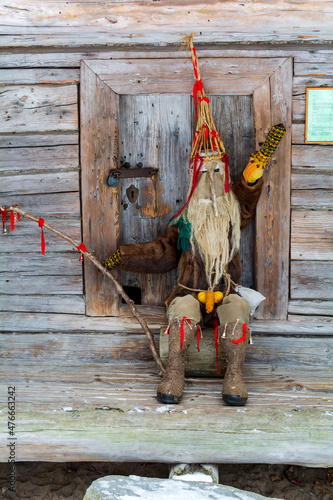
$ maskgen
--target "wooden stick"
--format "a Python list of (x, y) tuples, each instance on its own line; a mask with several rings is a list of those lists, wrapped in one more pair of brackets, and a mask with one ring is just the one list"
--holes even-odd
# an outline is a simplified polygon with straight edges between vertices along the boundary
[[(165, 370), (159, 355), (154, 341), (154, 337), (148, 326), (148, 325), (135, 306), (133, 301), (128, 296), (119, 282), (102, 264), (91, 252), (79, 250), (78, 250), (86, 257), (106, 276), (112, 281), (119, 293), (130, 308), (132, 312), (142, 327), (147, 337), (150, 349), (152, 353), (155, 362), (159, 370), (159, 375), (163, 377)], [(74, 247), (78, 248), (79, 244), (70, 237), (44, 222), (43, 228), (44, 227), (71, 243)], [(17, 213), (38, 223), (39, 219), (21, 210), (18, 206), (14, 205), (9, 208), (8, 211), (12, 211)], [(6, 207), (1, 206), (0, 208), (3, 212)]]

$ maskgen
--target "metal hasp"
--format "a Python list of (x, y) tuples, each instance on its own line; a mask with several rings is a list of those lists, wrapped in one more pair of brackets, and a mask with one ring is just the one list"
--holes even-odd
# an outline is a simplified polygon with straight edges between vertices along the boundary
[(119, 184), (119, 178), (130, 178), (149, 177), (153, 177), (158, 171), (158, 169), (150, 168), (131, 168), (127, 169), (121, 168), (123, 169), (115, 169), (110, 171), (107, 181), (107, 184), (111, 187), (117, 187)]

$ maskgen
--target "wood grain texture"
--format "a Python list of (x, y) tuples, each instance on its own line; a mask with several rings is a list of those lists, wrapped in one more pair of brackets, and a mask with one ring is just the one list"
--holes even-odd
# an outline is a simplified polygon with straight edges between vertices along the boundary
[(333, 301), (327, 300), (290, 300), (288, 307), (288, 313), (294, 315), (315, 315), (317, 316), (321, 315), (326, 316), (333, 316)]
[[(102, 261), (114, 252), (119, 247), (120, 230), (119, 226), (120, 206), (119, 188), (112, 188), (107, 185), (107, 178), (110, 170), (119, 167), (120, 160), (119, 153), (118, 96), (89, 68), (82, 62), (81, 73), (82, 80), (81, 103), (81, 119), (82, 211), (83, 239), (87, 248), (94, 250), (97, 258)], [(95, 267), (91, 262), (85, 260), (85, 277), (86, 311), (88, 315), (102, 316), (119, 314), (118, 295), (114, 287)]]
[(324, 189), (318, 189), (314, 192), (313, 190), (307, 189), (301, 190), (293, 190), (291, 194), (291, 203), (292, 207), (303, 209), (316, 210), (330, 210), (332, 206), (333, 195), (333, 191)]
[(293, 210), (291, 220), (291, 260), (333, 260), (333, 215), (331, 211), (319, 211), (304, 210), (306, 211)]
[(75, 84), (79, 83), (79, 71), (76, 69), (50, 69), (28, 68), (23, 72), (15, 69), (0, 69), (0, 85), (4, 85), (13, 84), (17, 85), (28, 84)]
[(318, 169), (327, 170), (333, 170), (333, 146), (327, 145), (328, 146), (318, 145), (293, 145), (292, 150), (292, 167), (309, 167)]
[(71, 145), (45, 146), (40, 145), (39, 147), (11, 147), (5, 148), (1, 151), (0, 162), (0, 173), (10, 173), (19, 171), (24, 172), (29, 172), (39, 170), (74, 169), (79, 167), (78, 146), (76, 145)]
[(18, 197), (21, 195), (45, 194), (54, 193), (75, 192), (79, 192), (79, 172), (78, 171), (70, 171), (44, 172), (24, 174), (2, 175), (1, 180), (0, 194), (6, 196), (13, 196)]
[(85, 302), (82, 294), (78, 295), (19, 295), (15, 294), (9, 295), (0, 294), (0, 311), (21, 312), (52, 313), (73, 314), (77, 315), (78, 314), (85, 315)]
[[(244, 368), (245, 382), (249, 391), (249, 400), (246, 407), (236, 413), (235, 409), (221, 402), (221, 380), (188, 378), (181, 404), (172, 407), (156, 402), (156, 388), (159, 380), (144, 337), (135, 335), (128, 336), (100, 335), (35, 335), (16, 335), (4, 335), (1, 345), (1, 383), (7, 389), (8, 385), (16, 385), (20, 403), (18, 461), (76, 461), (89, 460), (112, 461), (202, 462), (223, 463), (291, 463), (310, 466), (325, 467), (332, 466), (331, 444), (332, 438), (332, 404), (330, 395), (333, 388), (331, 364), (332, 339), (293, 339), (282, 337), (261, 338), (249, 349)], [(7, 403), (1, 400), (1, 419), (5, 424)], [(3, 445), (0, 450), (1, 461), (7, 458), (7, 448)], [(36, 401), (42, 392), (43, 397), (37, 406)]]
[[(314, 299), (333, 300), (333, 283), (332, 262), (328, 261), (305, 261), (291, 261), (291, 278), (290, 291), (291, 299)], [(333, 315), (333, 306), (330, 313)]]
[(40, 85), (14, 85), (1, 87), (0, 98), (0, 118), (2, 122), (2, 133), (18, 132), (65, 131), (72, 131), (77, 130), (78, 126), (77, 95), (77, 88), (73, 85), (56, 86)]
[(233, 2), (211, 2), (203, 6), (202, 2), (192, 1), (155, 1), (140, 2), (128, 0), (122, 2), (114, 1), (106, 1), (91, 4), (84, 1), (69, 4), (48, 0), (41, 5), (37, 0), (12, 0), (0, 9), (3, 26), (2, 31), (4, 35), (8, 35), (2, 42), (6, 48), (27, 46), (44, 47), (84, 47), (115, 44), (126, 46), (137, 44), (151, 44), (162, 45), (179, 43), (179, 38), (190, 29), (197, 32), (200, 42), (229, 43), (241, 43), (255, 41), (270, 43), (287, 42), (297, 43), (325, 41), (332, 41), (332, 33), (330, 29), (332, 14), (329, 0), (320, 0), (314, 3), (303, 1), (291, 4), (283, 0), (277, 0), (273, 5), (267, 0), (260, 0), (253, 4), (244, 5)]
[[(265, 182), (257, 210), (256, 222), (257, 228), (256, 265), (256, 289), (262, 293), (267, 299), (259, 307), (256, 312), (257, 318), (285, 319), (287, 314), (288, 302), (289, 274), (290, 188), (291, 138), (291, 114), (292, 60), (288, 59), (270, 76), (270, 98), (269, 102), (261, 100), (263, 92), (254, 94), (254, 109), (258, 101), (263, 116), (269, 116), (270, 121), (269, 126), (283, 122), (286, 129), (286, 133), (274, 156), (271, 160), (269, 168), (265, 175)], [(265, 128), (269, 125), (265, 122)], [(270, 114), (265, 113), (268, 109)]]
[[(157, 59), (151, 60), (147, 59), (99, 61), (93, 60), (86, 61), (90, 68), (99, 74), (102, 79), (118, 94), (128, 94), (132, 95), (161, 93), (162, 88), (164, 93), (181, 94), (192, 94), (194, 81), (192, 64), (189, 58), (181, 59)], [(200, 69), (204, 86), (208, 94), (238, 94), (251, 95), (257, 87), (264, 83), (268, 75), (274, 72), (283, 62), (285, 58), (273, 58), (265, 60), (258, 58), (224, 58), (222, 62), (215, 58), (200, 59)]]
[[(184, 58), (184, 52), (179, 52), (179, 40), (183, 35), (182, 33), (173, 47), (154, 45), (147, 46), (132, 44), (130, 48), (119, 47), (115, 45), (108, 47), (93, 46), (72, 51), (59, 47), (55, 49), (47, 48), (37, 51), (23, 49), (15, 51), (15, 57), (12, 50), (0, 52), (0, 67), (9, 69), (24, 68), (55, 68), (80, 68), (80, 61), (93, 58), (98, 60), (113, 59), (145, 59)], [(332, 58), (332, 51), (329, 44), (317, 46), (315, 50), (311, 44), (302, 43), (302, 45), (293, 44), (277, 45), (263, 45), (256, 43), (236, 46), (231, 45), (218, 45), (211, 40), (197, 46), (197, 53), (199, 58), (211, 57), (215, 58), (220, 57), (245, 57), (269, 59), (273, 57), (293, 57), (295, 62), (324, 62)], [(307, 77), (312, 81), (315, 77)], [(11, 37), (6, 37), (7, 41)]]
[[(0, 134), (0, 148), (25, 148), (23, 147), (31, 148), (36, 146), (40, 147), (51, 146), (63, 146), (65, 151), (68, 151), (65, 146), (68, 145), (78, 145), (79, 140), (78, 136), (78, 132), (71, 132), (65, 133), (59, 132), (54, 132), (42, 134), (23, 134), (16, 135), (14, 131), (13, 133)], [(50, 149), (48, 156), (51, 162), (53, 156)], [(57, 150), (60, 157), (61, 157), (61, 153), (60, 148)]]
[(0, 285), (2, 293), (10, 295), (33, 295), (37, 294), (46, 295), (57, 295), (61, 294), (68, 295), (78, 295), (83, 293), (83, 282), (82, 275), (78, 276), (54, 276), (50, 277), (46, 275), (42, 276), (33, 276), (2, 272), (0, 276)]
[[(46, 253), (44, 257), (41, 253), (41, 231), (37, 223), (21, 219), (21, 220), (15, 227), (14, 231), (2, 236), (1, 243), (1, 252), (6, 253), (24, 254), (28, 252), (35, 252), (41, 260), (47, 260), (49, 252), (65, 252), (76, 251), (74, 247), (62, 238), (46, 229), (44, 230), (44, 234), (46, 249)], [(81, 239), (81, 224), (79, 219), (58, 219), (54, 220), (48, 218), (47, 221), (54, 225), (59, 230), (67, 233), (78, 241)], [(45, 213), (41, 207), (36, 215), (45, 217)], [(6, 255), (4, 258), (9, 260), (11, 255)], [(36, 210), (36, 206), (31, 207)], [(55, 206), (51, 207), (54, 211)], [(6, 263), (5, 269), (8, 267)]]

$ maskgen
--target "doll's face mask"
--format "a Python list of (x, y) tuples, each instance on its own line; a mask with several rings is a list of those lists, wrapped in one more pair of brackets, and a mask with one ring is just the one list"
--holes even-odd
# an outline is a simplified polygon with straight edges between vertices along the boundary
[(197, 185), (196, 190), (196, 196), (200, 199), (211, 200), (213, 204), (215, 216), (218, 216), (217, 204), (217, 200), (224, 192), (225, 187), (224, 186), (225, 171), (224, 164), (220, 159), (209, 159), (204, 161), (200, 173), (200, 178)]

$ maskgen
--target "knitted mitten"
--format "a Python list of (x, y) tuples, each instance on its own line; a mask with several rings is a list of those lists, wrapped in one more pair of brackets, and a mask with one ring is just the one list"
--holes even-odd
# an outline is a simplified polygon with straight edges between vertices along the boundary
[(119, 249), (118, 249), (107, 259), (103, 262), (102, 263), (105, 268), (106, 266), (106, 269), (111, 270), (120, 264), (121, 260), (121, 253)]
[(247, 166), (243, 172), (243, 176), (245, 180), (248, 184), (252, 184), (262, 177), (264, 168), (265, 168), (269, 159), (275, 152), (286, 130), (282, 124), (272, 126), (264, 143), (256, 154), (252, 154), (250, 157), (250, 160)]

